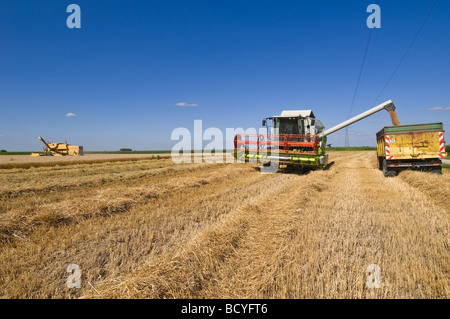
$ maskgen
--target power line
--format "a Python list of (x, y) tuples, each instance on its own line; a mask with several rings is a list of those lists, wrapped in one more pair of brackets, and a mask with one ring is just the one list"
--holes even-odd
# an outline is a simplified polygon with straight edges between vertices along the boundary
[[(360, 84), (360, 82), (366, 59), (369, 46), (373, 29), (372, 28), (369, 32), (369, 33), (365, 48), (363, 58), (358, 77), (353, 96), (351, 105), (348, 113), (348, 117), (350, 117), (356, 98), (357, 94)], [(345, 134), (345, 147), (349, 147), (348, 128), (349, 127), (346, 127)]]
[(352, 115), (351, 114), (352, 109), (354, 105), (356, 97), (359, 87), (361, 78), (365, 63), (369, 46), (373, 28), (369, 32), (369, 34), (364, 52), (363, 58), (359, 73), (353, 96), (351, 105), (348, 116)]
[[(351, 106), (349, 111), (348, 116), (350, 116), (355, 103), (357, 97), (358, 91), (360, 88), (360, 83), (362, 87), (362, 83), (361, 78), (363, 72), (368, 50), (369, 49), (373, 28), (371, 28), (369, 32), (368, 37), (365, 48), (361, 65), (356, 85), (352, 100)], [(370, 58), (368, 64), (367, 62), (366, 70), (367, 72), (368, 65), (370, 61)], [(379, 5), (379, 4), (381, 0), (378, 0), (376, 4)], [(373, 45), (372, 50), (370, 56), (372, 55), (374, 46)]]
[[(355, 103), (358, 92), (360, 88), (361, 78), (364, 68), (365, 62), (367, 57), (367, 53), (369, 48), (371, 38), (373, 30), (373, 28), (371, 28), (369, 32), (369, 33), (365, 48), (361, 65), (358, 77), (353, 96), (350, 108), (348, 113), (348, 117), (350, 117)], [(345, 146), (347, 147), (349, 146), (348, 127), (346, 127), (345, 134)], [(377, 5), (379, 4), (380, 0), (377, 0)], [(368, 70), (367, 69), (368, 65), (366, 68), (366, 72)]]
[(397, 71), (404, 60), (405, 58), (419, 34), (423, 28), (431, 14), (438, 1), (439, 0), (435, 0), (435, 1), (431, 8), (422, 24), (412, 40), (404, 54), (395, 68), (393, 73), (391, 75), (381, 91), (375, 100), (373, 104), (375, 104), (391, 81)]
[[(373, 41), (373, 43), (368, 59), (361, 81), (361, 87), (363, 82), (364, 83), (370, 63), (371, 63), (372, 57), (375, 50), (376, 45), (379, 35), (380, 32), (375, 32), (375, 37)], [(355, 98), (358, 98), (359, 94), (362, 91), (359, 91), (357, 97)]]

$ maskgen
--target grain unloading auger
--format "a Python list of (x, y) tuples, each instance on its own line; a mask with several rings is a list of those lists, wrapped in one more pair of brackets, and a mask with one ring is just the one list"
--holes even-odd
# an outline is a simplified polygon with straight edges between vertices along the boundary
[[(398, 120), (393, 102), (389, 100), (333, 127), (327, 130), (320, 120), (315, 118), (312, 110), (305, 110), (283, 111), (281, 115), (269, 117), (264, 119), (262, 125), (268, 129), (269, 134), (237, 134), (234, 139), (234, 156), (239, 160), (244, 161), (261, 162), (267, 165), (271, 161), (277, 161), (281, 164), (295, 165), (322, 168), (328, 163), (328, 156), (325, 149), (327, 136), (352, 124), (376, 113), (384, 109), (390, 113), (393, 126), (397, 126), (400, 124)], [(268, 119), (272, 121), (270, 128), (267, 124)]]

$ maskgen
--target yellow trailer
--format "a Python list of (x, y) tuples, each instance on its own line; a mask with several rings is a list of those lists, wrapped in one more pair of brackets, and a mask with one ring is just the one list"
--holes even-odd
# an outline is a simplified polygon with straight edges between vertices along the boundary
[(406, 169), (419, 169), (431, 171), (435, 173), (442, 173), (441, 162), (441, 158), (446, 157), (444, 136), (443, 123), (427, 123), (422, 124), (391, 126), (385, 127), (377, 133), (377, 147), (378, 165), (379, 169), (383, 170), (385, 177), (393, 177), (400, 171)]

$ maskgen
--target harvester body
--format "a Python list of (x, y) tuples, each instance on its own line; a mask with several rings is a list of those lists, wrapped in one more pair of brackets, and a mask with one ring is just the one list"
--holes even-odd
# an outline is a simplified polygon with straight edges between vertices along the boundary
[[(268, 134), (236, 134), (234, 141), (234, 154), (237, 159), (243, 161), (269, 163), (276, 160), (280, 164), (307, 166), (315, 168), (324, 168), (328, 162), (328, 155), (325, 148), (327, 136), (335, 132), (382, 110), (385, 109), (390, 113), (393, 125), (399, 125), (398, 119), (395, 113), (395, 106), (390, 100), (339, 124), (327, 130), (321, 121), (316, 119), (312, 110), (283, 111), (281, 115), (269, 117), (263, 120), (263, 124), (267, 129)], [(269, 120), (273, 123), (269, 126), (266, 124)]]
[[(238, 134), (235, 138), (235, 153), (236, 157), (248, 161), (259, 161), (266, 163), (272, 160), (276, 160), (282, 164), (301, 164), (307, 166), (325, 166), (328, 160), (324, 148), (326, 141), (326, 137), (320, 138), (318, 135), (324, 128), (323, 124), (317, 120), (311, 110), (299, 110), (297, 111), (283, 111), (281, 115), (269, 117), (263, 120), (263, 126), (266, 126), (268, 134)], [(272, 125), (267, 126), (268, 121), (272, 121)]]
[(83, 146), (81, 146), (71, 145), (66, 142), (64, 143), (48, 143), (41, 137), (38, 139), (44, 143), (46, 147), (42, 153), (32, 153), (31, 156), (80, 156), (84, 155)]

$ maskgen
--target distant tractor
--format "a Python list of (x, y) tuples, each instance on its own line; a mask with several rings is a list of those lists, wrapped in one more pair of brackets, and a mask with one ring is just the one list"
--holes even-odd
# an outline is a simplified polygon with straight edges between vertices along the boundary
[[(284, 111), (279, 115), (265, 118), (261, 124), (267, 128), (268, 134), (236, 134), (234, 141), (234, 154), (237, 159), (248, 162), (248, 161), (261, 162), (265, 165), (270, 165), (271, 161), (276, 161), (279, 163), (294, 166), (317, 168), (324, 168), (328, 162), (328, 154), (326, 154), (326, 140), (328, 135), (333, 133), (354, 123), (385, 109), (391, 114), (392, 125), (396, 126), (400, 124), (398, 120), (393, 102), (389, 100), (369, 110), (326, 130), (322, 122), (316, 119), (312, 110), (306, 110)], [(267, 120), (272, 120), (272, 126), (267, 126)]]
[(83, 148), (83, 146), (77, 146), (68, 144), (67, 141), (64, 143), (47, 143), (43, 138), (39, 136), (39, 140), (43, 142), (44, 143), (46, 147), (42, 153), (32, 153), (31, 156), (80, 156), (84, 155)]

